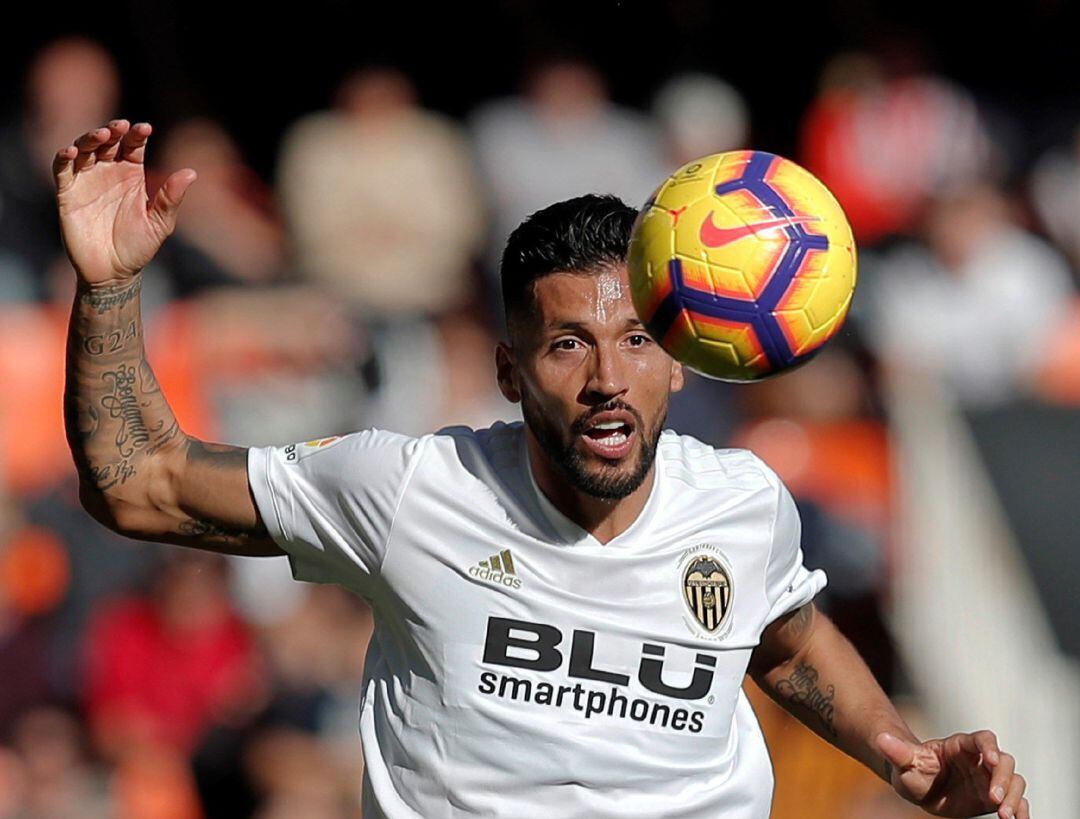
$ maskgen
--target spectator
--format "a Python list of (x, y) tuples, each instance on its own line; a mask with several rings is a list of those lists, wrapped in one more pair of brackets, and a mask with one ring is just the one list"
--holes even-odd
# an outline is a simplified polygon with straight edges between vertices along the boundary
[(885, 255), (877, 271), (875, 288), (870, 291), (868, 331), (879, 355), (888, 363), (942, 374), (957, 392), (962, 403), (969, 406), (987, 405), (1009, 400), (1028, 389), (1051, 332), (1061, 322), (1075, 293), (1068, 267), (1056, 249), (1019, 227), (1010, 217), (1007, 203), (1001, 192), (986, 183), (964, 187), (938, 199), (927, 217), (923, 243), (902, 246)]
[(72, 475), (47, 492), (37, 494), (26, 500), (26, 516), (33, 529), (50, 531), (62, 547), (68, 580), (62, 599), (48, 619), (50, 624), (46, 691), (67, 704), (77, 702), (79, 695), (78, 654), (88, 617), (103, 598), (127, 593), (147, 574), (154, 562), (154, 551), (137, 546), (102, 526), (89, 526), (84, 512), (78, 504), (77, 489)]
[(714, 153), (749, 147), (750, 121), (746, 103), (737, 89), (722, 79), (703, 73), (685, 73), (672, 78), (664, 84), (654, 98), (652, 110), (666, 137), (668, 154), (673, 169), (698, 158)]
[(471, 117), (471, 129), (490, 196), (495, 222), (490, 240), (491, 273), (497, 268), (496, 260), (511, 230), (531, 213), (555, 201), (590, 192), (613, 193), (631, 203), (642, 203), (669, 172), (655, 126), (645, 117), (613, 104), (598, 70), (583, 61), (571, 58), (556, 57), (540, 62), (526, 78), (524, 95), (484, 104)]
[(72, 714), (55, 707), (39, 707), (27, 711), (19, 720), (13, 732), (13, 748), (23, 765), (24, 773), (22, 810), (15, 815), (29, 819), (64, 819), (77, 816), (86, 819), (102, 819), (114, 815), (108, 790), (107, 778), (104, 772), (91, 763), (81, 725)]
[(176, 170), (187, 167), (196, 168), (198, 181), (184, 196), (184, 217), (178, 222), (176, 232), (188, 245), (204, 254), (210, 262), (234, 280), (255, 283), (271, 281), (280, 276), (284, 265), (284, 238), (282, 226), (278, 220), (271, 191), (244, 161), (237, 146), (219, 123), (207, 118), (191, 118), (171, 128), (165, 137), (156, 164), (159, 170), (151, 184), (155, 187)]
[(939, 77), (918, 73), (890, 78), (880, 62), (866, 54), (843, 54), (833, 59), (823, 73), (821, 89), (802, 124), (800, 153), (806, 166), (828, 186), (844, 208), (859, 244), (872, 244), (889, 235), (908, 231), (920, 216), (929, 198), (947, 187), (976, 179), (991, 168), (992, 146), (974, 102), (966, 91)]
[[(0, 301), (70, 301), (71, 272), (60, 239), (51, 169), (54, 151), (77, 135), (106, 121), (113, 115), (120, 95), (120, 81), (112, 55), (101, 44), (80, 35), (53, 40), (35, 56), (27, 72), (24, 108), (20, 118), (0, 126)], [(173, 297), (186, 297), (206, 288), (240, 281), (180, 236), (174, 236), (152, 266), (157, 269), (143, 295), (151, 309)]]
[(496, 339), (478, 304), (440, 313), (433, 321), (419, 321), (388, 328), (376, 338), (377, 389), (366, 411), (366, 423), (416, 436), (452, 424), (487, 425), (496, 420), (512, 421), (520, 418), (520, 406), (508, 403), (498, 390), (494, 376), (494, 351)]
[(131, 748), (160, 746), (188, 755), (213, 721), (227, 718), (232, 711), (254, 708), (261, 702), (257, 657), (251, 632), (232, 610), (227, 591), (226, 562), (219, 556), (201, 552), (171, 551), (150, 596), (134, 595), (104, 604), (91, 619), (86, 640), (85, 703), (96, 744), (107, 758), (115, 759)]
[(294, 124), (283, 139), (278, 171), (279, 196), (292, 234), (297, 264), (302, 274), (365, 313), (389, 316), (431, 312), (459, 303), (467, 296), (468, 269), (483, 232), (483, 207), (465, 139), (454, 121), (419, 107), (415, 88), (401, 72), (388, 67), (350, 73), (338, 90), (335, 110), (312, 113)]

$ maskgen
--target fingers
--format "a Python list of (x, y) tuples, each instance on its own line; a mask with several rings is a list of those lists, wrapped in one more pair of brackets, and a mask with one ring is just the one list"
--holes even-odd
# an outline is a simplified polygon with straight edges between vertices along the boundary
[(74, 159), (78, 154), (78, 150), (73, 144), (61, 149), (55, 154), (52, 165), (53, 178), (58, 191), (63, 191), (71, 182), (74, 177)]
[(985, 763), (989, 763), (987, 766), (988, 770), (999, 763), (1001, 752), (998, 744), (996, 735), (991, 731), (987, 730), (976, 731), (972, 736), (979, 750), (982, 755)]
[[(117, 119), (109, 121), (108, 125), (81, 134), (72, 144), (61, 149), (53, 157), (53, 174), (58, 190), (63, 189), (74, 177), (78, 172), (90, 168), (99, 161), (113, 161), (120, 155), (124, 147), (125, 139), (133, 130), (139, 129), (136, 149), (143, 148), (150, 131), (149, 123), (141, 123), (132, 129), (127, 119)], [(137, 161), (142, 162), (142, 154), (139, 152)]]
[(1011, 780), (1004, 800), (998, 809), (997, 815), (1003, 819), (1012, 819), (1019, 815), (1019, 811), (1021, 807), (1021, 801), (1026, 803), (1027, 799), (1023, 799), (1023, 794), (1026, 787), (1026, 781), (1020, 774), (1014, 774)]
[(1015, 758), (1010, 754), (1001, 751), (995, 734), (987, 729), (972, 733), (956, 735), (961, 747), (966, 751), (981, 754), (983, 767), (991, 774), (989, 785), (989, 794), (992, 802), (1012, 810), (1012, 816), (1017, 810), (1021, 793), (1012, 804), (1007, 803), (1006, 799), (1014, 782)]
[(198, 176), (193, 169), (186, 168), (175, 172), (168, 177), (155, 194), (154, 200), (148, 212), (148, 216), (159, 224), (165, 236), (170, 235), (175, 227), (178, 210), (187, 189)]
[(978, 755), (982, 752), (979, 743), (974, 734), (966, 733), (958, 733), (947, 738), (946, 742), (950, 742), (954, 744), (955, 748), (973, 755)]
[(1021, 799), (1019, 807), (1016, 814), (1017, 819), (1030, 819), (1031, 816), (1030, 811), (1030, 805), (1028, 800), (1026, 797)]
[(1015, 759), (1011, 754), (1002, 753), (999, 764), (993, 768), (989, 787), (990, 797), (996, 803), (1001, 804), (1005, 798), (1014, 776), (1015, 766)]
[(128, 161), (142, 164), (144, 160), (146, 143), (152, 131), (152, 126), (144, 121), (133, 125), (123, 138), (120, 145), (119, 158), (124, 161)]
[(119, 144), (121, 139), (128, 131), (130, 127), (130, 123), (125, 119), (118, 119), (109, 121), (107, 126), (110, 131), (110, 135), (103, 144), (99, 147), (95, 153), (98, 161), (111, 161), (115, 159), (119, 151)]
[(75, 140), (74, 145), (79, 150), (74, 162), (74, 172), (78, 172), (92, 166), (96, 161), (96, 151), (111, 135), (110, 129), (103, 127), (83, 133)]

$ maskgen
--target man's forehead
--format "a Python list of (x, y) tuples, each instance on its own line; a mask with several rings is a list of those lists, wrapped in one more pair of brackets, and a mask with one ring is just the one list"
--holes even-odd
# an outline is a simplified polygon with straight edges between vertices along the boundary
[(553, 326), (568, 323), (616, 323), (621, 326), (632, 321), (637, 322), (637, 315), (632, 302), (628, 276), (625, 265), (594, 272), (569, 271), (552, 273), (537, 280), (534, 284), (534, 300), (540, 321), (545, 326)]

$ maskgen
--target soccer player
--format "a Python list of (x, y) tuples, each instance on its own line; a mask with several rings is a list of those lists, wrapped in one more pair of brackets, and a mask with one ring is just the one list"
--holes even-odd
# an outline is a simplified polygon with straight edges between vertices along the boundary
[(682, 369), (642, 328), (629, 295), (625, 253), (635, 212), (613, 197), (583, 196), (534, 213), (508, 238), (501, 269), (509, 333), (496, 350), (497, 383), (508, 400), (521, 403), (524, 421), (476, 430), (457, 426), (415, 438), (375, 429), (287, 446), (246, 449), (196, 440), (181, 431), (145, 357), (139, 300), (142, 271), (171, 232), (194, 170), (178, 170), (149, 201), (142, 167), (151, 125), (119, 119), (82, 135), (54, 156), (63, 240), (78, 278), (67, 353), (66, 422), (85, 507), (99, 522), (128, 536), (240, 555), (287, 555), (295, 579), (342, 584), (371, 603), (376, 625), (365, 668), (358, 724), (366, 763), (362, 789), (365, 816), (698, 816), (767, 819), (774, 779), (760, 729), (741, 686), (746, 673), (813, 731), (874, 770), (903, 797), (936, 815), (964, 817), (995, 811), (1003, 819), (1030, 816), (1024, 781), (990, 730), (920, 741), (902, 720), (853, 648), (812, 602), (827, 578), (803, 567), (797, 507), (777, 474), (747, 449), (717, 449), (664, 428), (670, 393), (682, 387)]

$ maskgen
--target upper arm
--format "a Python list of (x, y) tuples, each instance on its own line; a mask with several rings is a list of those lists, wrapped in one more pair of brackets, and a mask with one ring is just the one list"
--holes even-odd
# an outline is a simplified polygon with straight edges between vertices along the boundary
[(814, 630), (824, 616), (816, 607), (812, 600), (778, 618), (768, 625), (762, 633), (760, 641), (752, 652), (748, 670), (755, 679), (782, 664), (801, 654), (809, 643)]
[[(174, 446), (156, 453), (151, 462), (144, 493), (139, 501), (112, 499), (109, 508), (110, 526), (124, 534), (144, 540), (169, 543), (229, 554), (249, 556), (279, 556), (285, 553), (273, 541), (261, 519), (249, 486), (246, 448), (206, 442), (186, 436)], [(84, 505), (94, 515), (94, 499), (84, 497)]]

